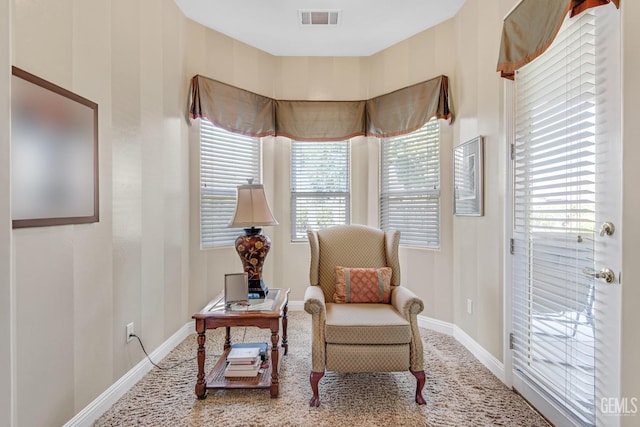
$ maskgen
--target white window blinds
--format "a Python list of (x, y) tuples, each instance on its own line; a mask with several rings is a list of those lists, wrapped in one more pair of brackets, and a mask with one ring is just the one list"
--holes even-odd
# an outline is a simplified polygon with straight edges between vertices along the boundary
[(292, 141), (291, 154), (291, 208), (292, 240), (305, 240), (307, 229), (318, 229), (341, 224), (348, 224), (350, 220), (350, 154), (349, 141), (329, 142), (310, 142)]
[(380, 223), (382, 229), (395, 229), (401, 231), (401, 245), (436, 248), (440, 245), (440, 141), (438, 120), (434, 118), (425, 124), (422, 128), (411, 133), (395, 137), (381, 139), (381, 166)]
[(227, 227), (235, 208), (237, 185), (246, 184), (250, 178), (255, 183), (260, 183), (261, 174), (260, 163), (261, 155), (259, 138), (232, 133), (215, 126), (203, 118), (200, 122), (200, 231), (202, 248), (209, 248), (233, 245), (236, 237), (242, 233), (241, 229)]
[(594, 265), (596, 104), (596, 75), (595, 22), (593, 10), (571, 19), (567, 19), (550, 48), (533, 62), (521, 68), (516, 74), (516, 124), (514, 174), (514, 226), (513, 309), (514, 344), (513, 357), (514, 371), (547, 398), (564, 408), (568, 417), (581, 425), (595, 425), (595, 412), (594, 281), (582, 272)]

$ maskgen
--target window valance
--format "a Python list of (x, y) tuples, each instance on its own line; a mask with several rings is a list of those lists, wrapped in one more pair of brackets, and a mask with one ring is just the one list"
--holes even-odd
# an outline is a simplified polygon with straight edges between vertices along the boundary
[(365, 101), (286, 101), (276, 100), (276, 136), (282, 136), (301, 141), (336, 141), (345, 140), (357, 136), (365, 135)]
[(572, 17), (590, 8), (611, 3), (618, 8), (620, 0), (522, 0), (504, 20), (497, 70), (501, 72), (502, 77), (513, 79), (514, 72), (524, 65), (532, 61), (540, 55), (550, 46), (558, 32), (567, 13)]
[(198, 118), (205, 118), (217, 126), (231, 132), (257, 137), (275, 135), (275, 112), (273, 99), (201, 76), (197, 75), (191, 79), (189, 116), (193, 119)]
[(448, 77), (444, 75), (397, 91), (364, 101), (312, 101), (276, 100), (197, 75), (191, 80), (189, 113), (190, 119), (206, 118), (217, 126), (232, 132), (254, 136), (282, 136), (301, 141), (330, 141), (343, 140), (362, 135), (382, 137), (407, 133), (419, 128), (431, 118), (436, 117), (451, 120), (453, 116), (449, 104), (449, 90)]
[(366, 102), (367, 110), (367, 136), (388, 137), (409, 133), (420, 128), (433, 117), (450, 120), (453, 118), (449, 103), (449, 85), (447, 76), (439, 76), (439, 77), (420, 83), (371, 99)]

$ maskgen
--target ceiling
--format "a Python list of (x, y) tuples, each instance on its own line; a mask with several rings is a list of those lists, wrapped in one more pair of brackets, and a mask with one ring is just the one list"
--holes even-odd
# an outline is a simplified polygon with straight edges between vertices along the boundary
[[(457, 13), (465, 0), (245, 0), (235, 1), (227, 0), (174, 0), (187, 17), (214, 30), (276, 56), (369, 56), (452, 17)], [(338, 11), (338, 25), (301, 25), (300, 10), (319, 12)], [(313, 14), (314, 19), (321, 22), (325, 16)]]

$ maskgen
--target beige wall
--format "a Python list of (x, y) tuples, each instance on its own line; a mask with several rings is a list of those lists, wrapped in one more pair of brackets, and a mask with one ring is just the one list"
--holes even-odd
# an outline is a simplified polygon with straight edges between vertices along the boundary
[[(15, 310), (16, 330), (17, 425), (62, 425), (144, 357), (137, 342), (125, 343), (125, 324), (132, 322), (149, 350), (155, 349), (187, 321), (188, 273), (188, 165), (187, 126), (184, 119), (188, 79), (184, 65), (185, 52), (184, 27), (189, 25), (172, 0), (111, 1), (61, 0), (54, 2), (33, 2), (13, 1), (12, 61), (15, 65), (99, 103), (100, 223), (13, 230), (13, 249), (16, 298)], [(47, 396), (34, 407), (33, 396)], [(5, 168), (1, 168), (3, 187), (6, 183)]]
[(0, 98), (1, 102), (0, 107), (0, 425), (11, 426), (12, 409), (13, 365), (13, 327), (11, 298), (13, 289), (13, 284), (11, 278), (11, 228), (9, 196), (10, 192), (10, 183), (9, 179), (10, 167), (10, 153), (9, 149), (10, 129), (9, 123), (10, 119), (9, 104), (11, 64), (10, 51), (11, 32), (10, 27), (10, 2), (0, 2)]
[[(502, 136), (502, 82), (495, 70), (502, 20), (508, 10), (517, 1), (487, 2), (469, 0), (455, 18), (455, 77), (453, 81), (454, 98), (457, 114), (457, 122), (454, 128), (454, 146), (480, 135), (484, 136), (484, 217), (454, 217), (453, 252), (454, 323), (463, 330), (499, 360), (503, 360), (502, 337), (503, 326), (502, 311), (502, 263), (504, 235), (503, 230), (505, 158), (506, 151), (505, 142)], [(470, 315), (467, 311), (467, 299), (473, 300), (473, 310)]]

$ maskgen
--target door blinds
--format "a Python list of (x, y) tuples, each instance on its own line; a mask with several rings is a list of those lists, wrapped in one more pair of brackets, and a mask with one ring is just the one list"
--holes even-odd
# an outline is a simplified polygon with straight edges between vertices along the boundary
[(564, 409), (568, 417), (582, 425), (595, 424), (595, 357), (593, 305), (594, 299), (594, 281), (582, 272), (594, 265), (596, 102), (596, 30), (593, 10), (574, 18), (567, 19), (548, 51), (516, 73), (516, 126), (514, 170), (514, 219), (513, 317), (514, 337), (513, 363), (515, 374)]

